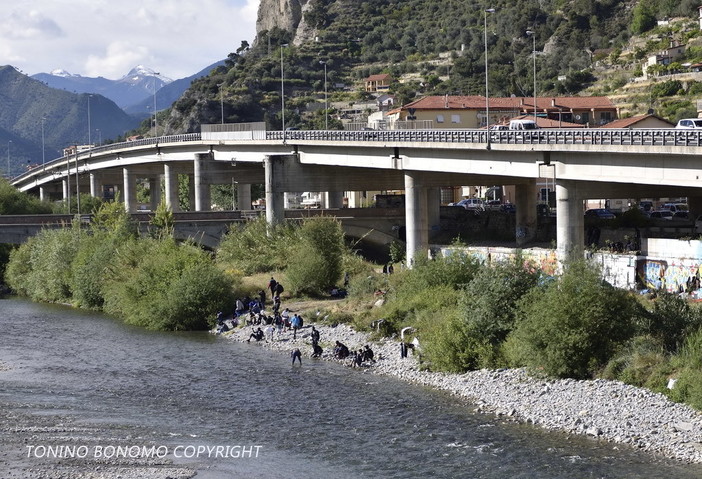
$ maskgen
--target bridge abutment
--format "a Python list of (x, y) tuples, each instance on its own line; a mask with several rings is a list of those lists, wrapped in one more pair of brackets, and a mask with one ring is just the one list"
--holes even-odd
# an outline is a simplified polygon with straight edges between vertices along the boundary
[(572, 258), (582, 258), (584, 246), (584, 223), (583, 196), (579, 193), (577, 181), (572, 180), (556, 180), (557, 218), (556, 216), (557, 242), (557, 256), (560, 264)]

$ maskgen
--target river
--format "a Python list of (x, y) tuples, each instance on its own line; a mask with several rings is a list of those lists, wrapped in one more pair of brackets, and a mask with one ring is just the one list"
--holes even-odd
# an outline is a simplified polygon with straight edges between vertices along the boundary
[[(291, 367), (289, 356), (247, 344), (234, 343), (205, 333), (169, 333), (145, 331), (97, 313), (12, 298), (0, 300), (0, 404), (3, 414), (0, 436), (0, 467), (6, 471), (0, 477), (103, 477), (98, 475), (78, 476), (75, 471), (107, 472), (121, 462), (111, 453), (120, 447), (135, 457), (152, 447), (166, 457), (154, 465), (169, 461), (197, 472), (196, 478), (412, 478), (429, 476), (443, 478), (702, 478), (702, 465), (685, 465), (627, 448), (502, 421), (492, 416), (474, 413), (472, 406), (444, 393), (324, 362), (305, 360), (302, 367)], [(86, 452), (82, 460), (60, 457), (61, 447)]]

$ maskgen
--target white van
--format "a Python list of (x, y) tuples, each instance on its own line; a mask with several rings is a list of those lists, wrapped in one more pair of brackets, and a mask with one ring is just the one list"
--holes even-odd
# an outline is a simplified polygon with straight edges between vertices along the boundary
[(516, 119), (514, 120), (510, 120), (509, 126), (509, 130), (515, 130), (522, 131), (531, 130), (535, 130), (539, 129), (538, 125), (534, 120), (520, 119)]

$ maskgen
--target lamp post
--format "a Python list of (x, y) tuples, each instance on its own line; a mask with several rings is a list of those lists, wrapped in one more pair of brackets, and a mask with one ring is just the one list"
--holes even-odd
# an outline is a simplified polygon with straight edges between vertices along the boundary
[(217, 85), (220, 91), (220, 97), (221, 117), (221, 124), (224, 124), (224, 117), (223, 98), (223, 90), (222, 88), (224, 84), (224, 82)]
[[(156, 76), (154, 76), (152, 85), (153, 87), (153, 101), (154, 105), (153, 109), (154, 113), (154, 136), (158, 136), (157, 122), (157, 118), (156, 113), (157, 113), (156, 100)], [(154, 72), (154, 75), (160, 75), (160, 73), (158, 72)]]
[(46, 118), (47, 117), (42, 117), (41, 120), (41, 124), (42, 144), (42, 167), (44, 167), (45, 163), (45, 134), (44, 125)]
[(12, 142), (12, 140), (8, 140), (7, 145), (7, 175), (8, 179), (11, 178), (10, 165), (10, 145)]
[(487, 144), (490, 149), (490, 138), (489, 125), (490, 121), (489, 114), (489, 98), (488, 75), (487, 34), (487, 14), (496, 12), (494, 8), (484, 9), (484, 45), (485, 67), (485, 100), (486, 118), (487, 140)]
[(531, 30), (527, 30), (526, 33), (527, 35), (532, 37), (533, 43), (533, 49), (532, 53), (533, 59), (533, 84), (534, 106), (534, 120), (536, 124), (537, 118), (537, 104), (536, 75), (536, 59), (535, 40), (536, 32)]
[(91, 125), (90, 98), (93, 96), (89, 94), (87, 97), (87, 110), (88, 132), (88, 147), (92, 149), (91, 138)]
[(283, 135), (283, 142), (286, 138), (285, 133), (285, 107), (284, 84), (284, 74), (283, 53), (283, 49), (289, 45), (287, 43), (281, 45), (280, 51), (281, 73), (281, 115)]
[(324, 66), (324, 83), (325, 103), (325, 130), (328, 130), (328, 105), (327, 82), (327, 61), (320, 61), (318, 62)]

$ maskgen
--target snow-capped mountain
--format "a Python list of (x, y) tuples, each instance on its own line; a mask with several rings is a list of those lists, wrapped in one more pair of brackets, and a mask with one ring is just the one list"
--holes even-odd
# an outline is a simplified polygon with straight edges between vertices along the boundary
[[(141, 102), (154, 95), (162, 87), (172, 82), (172, 80), (146, 67), (139, 65), (131, 70), (128, 74), (118, 80), (110, 80), (103, 77), (94, 78), (71, 74), (63, 69), (55, 70), (48, 74), (44, 73), (33, 75), (32, 78), (39, 80), (51, 87), (77, 93), (95, 93), (100, 94), (112, 100), (122, 109)], [(170, 103), (162, 106), (157, 100), (157, 109), (169, 107)]]

